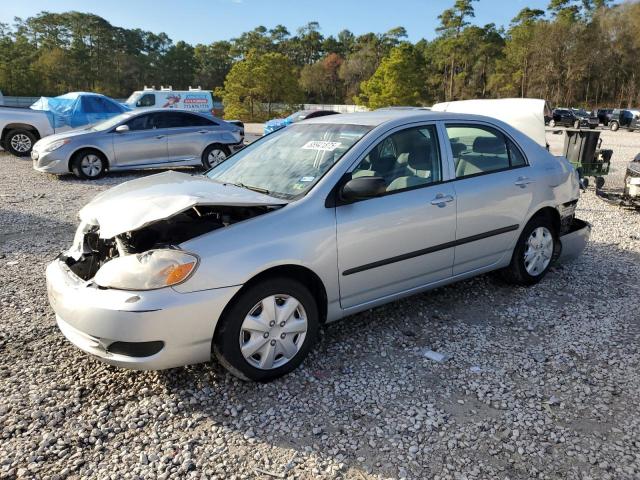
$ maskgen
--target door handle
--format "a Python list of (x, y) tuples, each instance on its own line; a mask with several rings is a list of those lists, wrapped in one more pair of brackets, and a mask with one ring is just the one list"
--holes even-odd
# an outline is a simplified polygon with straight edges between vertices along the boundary
[(196, 133), (203, 134), (210, 133), (206, 130), (201, 130)]
[(158, 135), (154, 138), (160, 139), (165, 138), (165, 135)]
[(435, 205), (441, 208), (445, 207), (447, 203), (451, 202), (455, 199), (450, 195), (445, 195), (441, 193), (438, 193), (434, 199), (431, 202), (432, 205)]
[(527, 185), (535, 182), (534, 181), (527, 178), (529, 177), (519, 177), (515, 183), (514, 184), (522, 188), (526, 188)]

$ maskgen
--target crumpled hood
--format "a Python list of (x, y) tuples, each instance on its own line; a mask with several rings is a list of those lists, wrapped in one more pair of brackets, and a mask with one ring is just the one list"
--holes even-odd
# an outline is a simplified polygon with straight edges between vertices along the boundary
[(154, 222), (168, 218), (198, 205), (243, 206), (274, 206), (286, 204), (286, 201), (253, 191), (227, 184), (218, 183), (203, 176), (194, 176), (179, 172), (169, 171), (123, 183), (97, 195), (91, 202), (81, 209), (79, 216), (83, 222), (99, 226), (99, 238), (111, 238), (122, 233), (142, 228)]

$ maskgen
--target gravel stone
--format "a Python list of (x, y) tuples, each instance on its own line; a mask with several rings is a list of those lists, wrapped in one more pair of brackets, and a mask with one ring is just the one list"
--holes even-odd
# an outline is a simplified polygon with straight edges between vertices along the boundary
[[(128, 371), (102, 364), (69, 344), (58, 330), (45, 292), (44, 269), (49, 261), (72, 242), (78, 210), (96, 194), (116, 184), (152, 173), (113, 174), (92, 183), (33, 172), (30, 161), (0, 153), (0, 266), (4, 270), (0, 280), (0, 479), (98, 478), (111, 479), (199, 478), (210, 479), (294, 478), (299, 479), (552, 479), (640, 479), (640, 318), (637, 311), (640, 286), (640, 214), (607, 204), (588, 189), (580, 198), (577, 215), (593, 224), (592, 239), (582, 257), (569, 264), (554, 266), (541, 284), (528, 288), (509, 287), (492, 275), (485, 275), (364, 312), (324, 328), (319, 342), (301, 368), (269, 384), (245, 383), (228, 374), (215, 362), (158, 372)], [(638, 133), (602, 131), (603, 148), (614, 148), (613, 167), (605, 188), (620, 189), (626, 164), (640, 149)], [(438, 363), (421, 356), (427, 350), (450, 354), (448, 362)], [(551, 150), (559, 149), (563, 136), (550, 135)]]

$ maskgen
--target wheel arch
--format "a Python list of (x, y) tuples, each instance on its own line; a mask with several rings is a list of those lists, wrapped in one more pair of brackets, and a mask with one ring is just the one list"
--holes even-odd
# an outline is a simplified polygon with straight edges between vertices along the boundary
[(29, 131), (35, 135), (37, 140), (42, 139), (39, 130), (34, 126), (29, 124), (17, 122), (7, 123), (2, 129), (2, 131), (0, 134), (0, 143), (4, 144), (6, 137), (8, 133), (14, 130), (25, 130)]
[(94, 146), (83, 146), (75, 149), (69, 156), (67, 163), (68, 172), (72, 172), (72, 163), (75, 157), (80, 153), (84, 151), (90, 152), (94, 152), (100, 155), (106, 163), (106, 169), (108, 170), (110, 166), (110, 161), (108, 156), (105, 152), (98, 148)]
[(255, 275), (240, 288), (231, 299), (224, 308), (217, 322), (214, 333), (214, 338), (222, 322), (220, 321), (227, 313), (238, 297), (247, 289), (259, 282), (271, 278), (281, 277), (293, 279), (298, 281), (308, 288), (310, 292), (316, 301), (319, 311), (320, 324), (324, 324), (327, 318), (328, 304), (326, 289), (321, 279), (317, 274), (307, 267), (293, 264), (285, 264), (271, 267)]
[(539, 209), (532, 214), (526, 221), (525, 225), (529, 223), (533, 219), (540, 216), (548, 218), (551, 222), (554, 228), (556, 235), (559, 235), (561, 230), (561, 219), (560, 214), (557, 209), (551, 206), (546, 206)]

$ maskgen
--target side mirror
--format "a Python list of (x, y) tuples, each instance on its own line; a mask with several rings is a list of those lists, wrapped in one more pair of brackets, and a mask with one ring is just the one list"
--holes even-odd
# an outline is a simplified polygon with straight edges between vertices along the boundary
[(384, 179), (380, 177), (371, 176), (369, 177), (363, 177), (353, 178), (346, 183), (340, 190), (340, 198), (344, 201), (350, 202), (380, 196), (386, 192), (386, 183)]
[(123, 125), (119, 125), (115, 130), (116, 133), (121, 133), (128, 132), (130, 129), (128, 125), (124, 124)]

